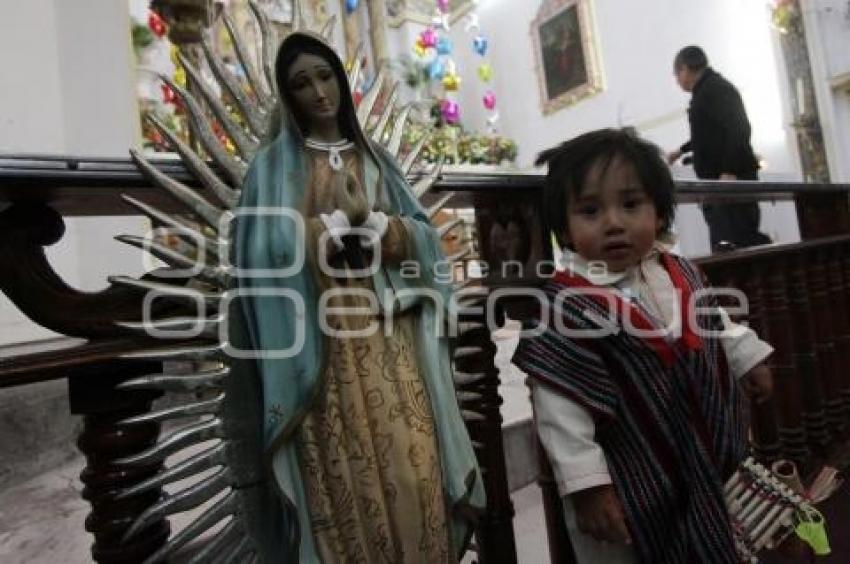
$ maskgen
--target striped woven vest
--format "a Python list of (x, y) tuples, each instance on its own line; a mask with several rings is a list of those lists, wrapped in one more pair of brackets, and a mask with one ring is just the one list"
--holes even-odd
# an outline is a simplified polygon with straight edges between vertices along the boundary
[(684, 258), (664, 253), (661, 259), (682, 297), (682, 335), (676, 340), (635, 335), (635, 331), (660, 327), (641, 306), (621, 300), (611, 289), (595, 286), (579, 276), (559, 272), (544, 288), (549, 303), (541, 334), (521, 339), (513, 361), (534, 380), (554, 388), (588, 410), (596, 423), (596, 440), (602, 448), (640, 560), (648, 563), (737, 562), (730, 525), (722, 494), (722, 485), (746, 453), (746, 420), (743, 402), (716, 335), (700, 335), (696, 327), (717, 331), (722, 328), (714, 297), (697, 292), (704, 287), (699, 271)]

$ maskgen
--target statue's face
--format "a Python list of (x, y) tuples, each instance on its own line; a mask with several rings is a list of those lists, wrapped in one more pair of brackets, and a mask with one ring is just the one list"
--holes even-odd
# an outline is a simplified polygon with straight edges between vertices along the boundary
[(305, 53), (298, 56), (290, 67), (287, 78), (287, 83), (297, 108), (297, 114), (307, 121), (307, 129), (311, 131), (317, 125), (335, 120), (340, 106), (340, 91), (338, 82), (332, 68), (329, 63), (319, 56)]

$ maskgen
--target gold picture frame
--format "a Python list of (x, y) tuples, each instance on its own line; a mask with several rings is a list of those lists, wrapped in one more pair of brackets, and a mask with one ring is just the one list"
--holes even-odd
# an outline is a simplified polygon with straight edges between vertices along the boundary
[(531, 24), (531, 32), (543, 114), (551, 114), (604, 90), (604, 83), (595, 32), (595, 27), (591, 0), (545, 0)]

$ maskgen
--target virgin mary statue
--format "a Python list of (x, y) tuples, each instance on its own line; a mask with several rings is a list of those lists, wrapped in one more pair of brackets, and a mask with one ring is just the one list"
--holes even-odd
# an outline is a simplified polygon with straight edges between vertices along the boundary
[(249, 170), (237, 214), (235, 263), (239, 270), (238, 302), (262, 382), (265, 450), (285, 517), (277, 538), (281, 561), (315, 562), (414, 563), (456, 562), (467, 546), (474, 517), (485, 505), (480, 472), (456, 400), (443, 321), (451, 296), (448, 284), (439, 278), (442, 258), (438, 236), (392, 157), (368, 140), (359, 126), (343, 63), (320, 37), (296, 32), (284, 39), (274, 64), (281, 114), (278, 133), (257, 155)]

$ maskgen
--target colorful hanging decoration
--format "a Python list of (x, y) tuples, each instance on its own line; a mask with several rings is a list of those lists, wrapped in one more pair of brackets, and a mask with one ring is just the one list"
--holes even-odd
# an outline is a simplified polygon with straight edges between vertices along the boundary
[[(429, 81), (439, 81), (446, 96), (434, 108), (434, 116), (440, 118), (443, 123), (456, 128), (460, 127), (460, 104), (449, 96), (460, 90), (462, 78), (453, 59), (454, 45), (447, 33), (450, 13), (449, 0), (436, 0), (432, 23), (417, 35), (412, 49), (418, 57), (424, 59), (421, 69)], [(477, 56), (484, 58), (489, 50), (489, 41), (480, 31), (478, 14), (474, 12), (468, 16), (465, 28), (467, 32), (474, 32), (470, 38), (473, 51)], [(488, 119), (488, 127), (493, 129), (498, 118), (496, 111), (496, 96), (492, 89), (485, 88), (481, 99), (485, 108), (492, 113)], [(493, 76), (493, 69), (485, 58), (478, 63), (477, 70), (479, 79), (484, 83), (490, 82)]]
[(439, 55), (449, 55), (452, 53), (453, 47), (452, 41), (448, 37), (442, 36), (437, 40), (436, 48)]
[(346, 12), (346, 13), (350, 15), (351, 14), (355, 11), (357, 10), (359, 4), (359, 0), (346, 0), (345, 4)]
[(488, 63), (483, 63), (479, 65), (477, 71), (478, 75), (481, 80), (486, 83), (490, 82), (493, 76), (493, 71), (492, 66)]
[(450, 31), (449, 14), (445, 13), (436, 13), (432, 19), (432, 25), (437, 28), (441, 29), (444, 31)]
[[(455, 97), (461, 86), (462, 78), (454, 59), (454, 45), (448, 34), (450, 14), (449, 0), (435, 0), (434, 13), (430, 24), (416, 36), (412, 49), (422, 60), (414, 63), (415, 84), (430, 81), (430, 87), (441, 87), (443, 94), (431, 108), (431, 115), (438, 123), (422, 153), (428, 162), (436, 162), (441, 159), (450, 164), (462, 163), (500, 165), (516, 160), (517, 144), (510, 139), (497, 135), (499, 117), (496, 94), (487, 84), (493, 79), (494, 69), (486, 58), (489, 51), (489, 40), (480, 30), (479, 15), (473, 10), (465, 19), (465, 30), (469, 35), (466, 44), (471, 46), (474, 56), (479, 57), (474, 66), (482, 85), (479, 95), (486, 112), (484, 118), (487, 123), (479, 128), (487, 132), (469, 133), (461, 123), (461, 107)], [(411, 148), (426, 133), (424, 124), (421, 129), (411, 128), (405, 132), (403, 143)], [(478, 6), (477, 0), (472, 0), (473, 5)]]
[(169, 58), (171, 62), (175, 67), (180, 66), (179, 53), (180, 53), (179, 49), (176, 45), (172, 44), (169, 50)]
[(178, 99), (176, 94), (172, 88), (167, 84), (163, 83), (161, 86), (162, 98), (164, 103), (169, 104), (177, 104)]
[[(466, 27), (467, 32), (475, 31), (476, 34), (472, 41), (472, 49), (474, 53), (483, 58), (486, 57), (489, 45), (489, 41), (481, 31), (477, 12), (473, 12), (469, 17)], [(497, 124), (500, 116), (496, 110), (496, 96), (492, 89), (488, 88), (482, 97), (482, 102), (486, 110), (492, 112), (486, 121), (489, 134), (494, 135), (497, 131)], [(493, 68), (486, 59), (481, 61), (477, 69), (477, 73), (480, 80), (487, 85), (493, 79)]]
[(500, 117), (498, 112), (496, 111), (486, 120), (487, 124), (488, 131), (491, 133), (496, 133), (498, 130), (498, 124)]
[(442, 81), (444, 87), (446, 91), (457, 91), (460, 87), (461, 79), (456, 72), (450, 71), (443, 76)]
[(421, 58), (424, 57), (427, 52), (427, 47), (424, 43), (422, 37), (418, 37), (414, 45), (413, 49), (417, 56)]
[(454, 124), (460, 121), (460, 108), (457, 102), (449, 99), (444, 99), (441, 103), (441, 113), (442, 117), (447, 123)]
[(438, 35), (435, 29), (431, 27), (428, 27), (420, 33), (419, 38), (424, 46), (432, 48), (436, 47), (438, 40)]
[(149, 10), (148, 15), (148, 26), (151, 31), (156, 37), (161, 38), (167, 33), (167, 25), (160, 15), (153, 10)]
[(479, 55), (483, 57), (486, 53), (488, 46), (488, 40), (483, 36), (478, 34), (473, 40), (473, 50)]
[(442, 79), (445, 74), (445, 67), (442, 60), (438, 58), (435, 58), (430, 65), (428, 70), (429, 72), (429, 78), (432, 80)]
[(496, 104), (496, 100), (494, 92), (488, 90), (483, 97), (483, 104), (486, 109), (491, 110), (495, 109)]
[(186, 70), (181, 66), (176, 68), (172, 77), (175, 83), (180, 87), (185, 88), (187, 83)]

